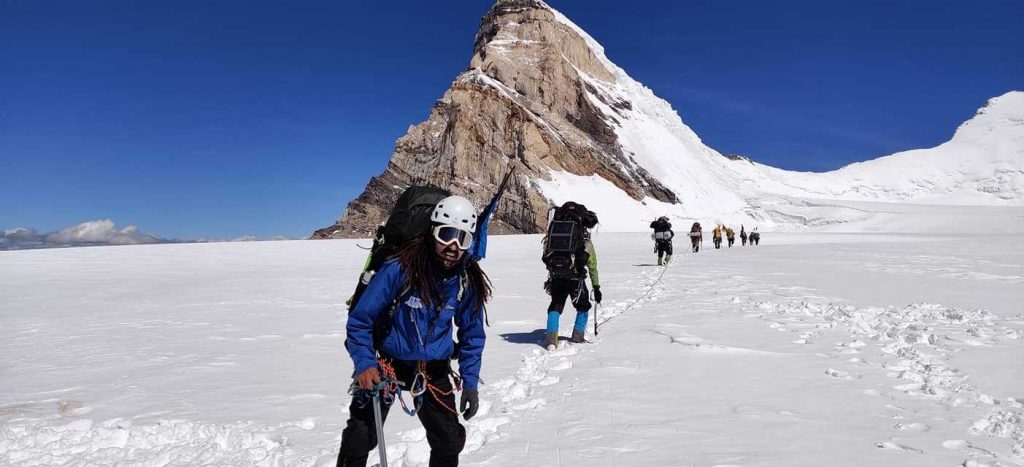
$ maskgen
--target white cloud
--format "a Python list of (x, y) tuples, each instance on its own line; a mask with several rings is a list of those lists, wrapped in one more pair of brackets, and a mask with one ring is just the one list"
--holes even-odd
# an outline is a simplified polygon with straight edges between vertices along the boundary
[(2, 235), (0, 233), (0, 239), (5, 239), (10, 242), (31, 242), (40, 241), (40, 237), (35, 229), (18, 227), (18, 228), (4, 230)]
[(108, 219), (85, 222), (56, 232), (50, 233), (45, 236), (45, 243), (59, 245), (80, 245), (87, 244), (110, 245), (126, 245), (160, 243), (166, 241), (159, 237), (139, 233), (137, 226), (130, 225), (122, 229), (118, 230), (114, 222)]
[(54, 232), (41, 235), (34, 229), (21, 227), (2, 231), (0, 235), (0, 249), (14, 249), (96, 245), (126, 245), (164, 243), (170, 241), (157, 236), (140, 233), (137, 226), (129, 225), (122, 229), (118, 229), (114, 222), (108, 219), (86, 222)]
[(276, 236), (272, 238), (264, 238), (253, 236), (245, 236), (229, 239), (170, 240), (154, 235), (140, 233), (139, 228), (132, 224), (119, 229), (111, 219), (102, 219), (82, 223), (57, 231), (40, 235), (35, 229), (19, 227), (0, 231), (0, 250), (77, 246), (124, 245), (194, 242), (202, 243), (209, 242), (240, 242), (274, 240), (289, 240), (283, 236)]

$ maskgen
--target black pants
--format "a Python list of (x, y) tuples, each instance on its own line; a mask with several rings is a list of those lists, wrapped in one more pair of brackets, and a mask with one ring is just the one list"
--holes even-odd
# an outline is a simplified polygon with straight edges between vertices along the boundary
[(734, 237), (731, 237), (727, 239), (728, 243), (728, 247), (734, 246), (733, 245), (735, 240)]
[(661, 258), (664, 253), (670, 256), (673, 254), (673, 246), (671, 241), (656, 241), (656, 250), (659, 258)]
[[(445, 407), (441, 406), (428, 390), (422, 397), (422, 404), (416, 414), (425, 428), (428, 442), (431, 450), (429, 463), (430, 467), (457, 466), (459, 454), (463, 449), (466, 441), (466, 433), (456, 413), (455, 397), (454, 393), (444, 396), (438, 395)], [(367, 463), (369, 452), (377, 446), (377, 435), (375, 427), (372, 401), (359, 408), (355, 396), (349, 408), (350, 412), (346, 427), (343, 431), (337, 467), (364, 467)], [(449, 376), (449, 361), (428, 361), (426, 371), (429, 382), (444, 392), (451, 391), (452, 385)], [(392, 363), (399, 381), (403, 382), (403, 395), (409, 404), (410, 393), (406, 392), (415, 376), (415, 362), (396, 361)], [(390, 406), (381, 401), (382, 418), (386, 419)]]
[(551, 301), (547, 311), (556, 311), (562, 313), (567, 298), (571, 298), (574, 307), (577, 311), (584, 312), (588, 311), (591, 307), (589, 296), (589, 292), (584, 279), (557, 279), (551, 278), (549, 286)]
[(723, 240), (719, 237), (715, 237), (717, 238), (713, 238), (713, 242), (716, 249), (719, 249), (721, 245), (722, 241)]
[(747, 237), (745, 236), (741, 236), (741, 241), (744, 246), (747, 244)]
[(691, 237), (691, 244), (693, 252), (698, 252), (700, 247), (700, 241), (699, 237)]

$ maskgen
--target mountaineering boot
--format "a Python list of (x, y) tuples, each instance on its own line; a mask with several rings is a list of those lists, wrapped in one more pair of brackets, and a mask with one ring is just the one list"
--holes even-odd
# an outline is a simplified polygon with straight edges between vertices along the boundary
[(559, 311), (548, 311), (548, 317), (545, 338), (545, 346), (548, 351), (553, 350), (557, 348), (558, 342), (558, 326), (560, 315)]
[(553, 333), (546, 333), (545, 345), (546, 349), (550, 351), (557, 349), (558, 339), (558, 333), (557, 332)]
[(663, 265), (663, 261), (661, 256), (659, 254), (657, 265), (659, 266)]
[(571, 339), (570, 339), (572, 343), (584, 343), (585, 341), (585, 335), (583, 331), (575, 330), (572, 333)]
[(672, 255), (666, 255), (665, 258), (665, 265), (668, 265), (671, 260)]

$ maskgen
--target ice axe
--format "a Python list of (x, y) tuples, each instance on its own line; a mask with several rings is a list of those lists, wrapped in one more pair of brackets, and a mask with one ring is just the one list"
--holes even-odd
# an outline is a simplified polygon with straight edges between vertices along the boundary
[(361, 389), (354, 380), (349, 389), (349, 393), (353, 395), (359, 407), (365, 407), (365, 403), (373, 403), (373, 408), (375, 432), (378, 443), (378, 449), (380, 460), (380, 467), (388, 467), (386, 449), (386, 445), (383, 434), (383, 415), (381, 405), (386, 402), (388, 405), (393, 401), (392, 394), (389, 389), (395, 386), (395, 379), (386, 376), (371, 389)]
[(380, 467), (388, 467), (388, 465), (385, 442), (383, 435), (383, 419), (382, 415), (380, 390), (373, 391), (373, 402), (374, 419), (377, 441), (378, 439), (378, 448), (380, 460)]

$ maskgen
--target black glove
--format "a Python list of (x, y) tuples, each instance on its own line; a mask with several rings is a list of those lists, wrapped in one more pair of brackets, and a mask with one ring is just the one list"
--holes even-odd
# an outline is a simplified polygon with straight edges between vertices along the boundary
[(464, 389), (462, 393), (460, 407), (460, 411), (463, 415), (464, 419), (468, 421), (475, 416), (479, 408), (479, 399), (478, 390), (472, 389)]
[(594, 299), (596, 303), (600, 304), (602, 300), (602, 294), (600, 288), (600, 286), (594, 286)]
[(550, 278), (544, 282), (543, 287), (547, 295), (551, 295), (551, 280)]

